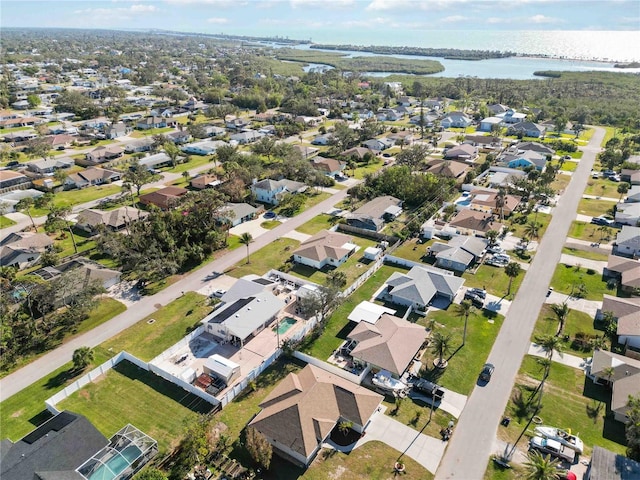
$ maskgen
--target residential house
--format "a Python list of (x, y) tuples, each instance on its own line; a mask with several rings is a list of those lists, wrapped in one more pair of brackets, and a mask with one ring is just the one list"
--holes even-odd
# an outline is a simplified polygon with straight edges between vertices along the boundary
[(503, 126), (503, 118), (492, 116), (482, 119), (478, 128), (478, 131), (492, 132), (495, 126)]
[[(156, 154), (145, 157), (138, 161), (139, 165), (146, 167), (148, 170), (152, 171), (159, 168), (170, 166), (173, 162), (171, 158), (165, 152), (161, 152)], [(180, 157), (175, 161), (179, 161), (182, 157)]]
[(385, 150), (394, 146), (395, 142), (385, 137), (379, 139), (375, 138), (374, 139), (370, 139), (362, 143), (361, 146), (369, 149), (375, 152), (379, 152)]
[(234, 119), (227, 120), (225, 123), (226, 128), (231, 130), (235, 130), (239, 131), (250, 126), (251, 122), (247, 119), (243, 118), (232, 118)]
[(277, 134), (277, 128), (273, 125), (266, 125), (261, 127), (256, 131), (259, 133), (263, 135), (267, 135), (274, 136)]
[(401, 96), (396, 99), (396, 100), (398, 104), (405, 107), (409, 107), (418, 103), (418, 102), (419, 101), (412, 97), (406, 96)]
[(224, 183), (214, 174), (208, 174), (204, 173), (199, 175), (195, 177), (190, 180), (190, 186), (199, 190), (207, 188), (213, 188)]
[(340, 153), (340, 155), (344, 157), (357, 159), (359, 161), (364, 160), (366, 157), (368, 155), (373, 157), (378, 153), (366, 147), (354, 147)]
[(328, 265), (333, 267), (337, 267), (344, 263), (348, 258), (352, 254), (359, 248), (351, 242), (353, 237), (340, 233), (323, 230), (302, 242), (298, 248), (293, 252), (293, 260), (298, 263), (312, 267), (317, 269), (321, 269)]
[(462, 162), (452, 161), (446, 161), (434, 159), (426, 163), (428, 167), (426, 171), (433, 174), (454, 179), (459, 182), (463, 181), (466, 175), (471, 169), (469, 165)]
[(605, 312), (611, 313), (617, 324), (616, 332), (618, 336), (618, 343), (636, 350), (640, 352), (640, 298), (627, 298), (617, 297), (605, 294), (603, 298), (602, 307), (597, 311), (595, 319), (600, 322), (604, 317)]
[(242, 346), (247, 341), (272, 323), (276, 318), (278, 314), (286, 305), (284, 301), (266, 290), (255, 293), (248, 294), (234, 301), (226, 301), (217, 309), (204, 318), (201, 322), (205, 327), (205, 331), (223, 342), (229, 342)]
[(0, 266), (13, 266), (22, 269), (35, 265), (39, 260), (42, 253), (43, 253), (52, 247), (53, 241), (48, 235), (40, 233), (24, 232), (18, 232), (10, 234), (0, 241)]
[(543, 137), (546, 133), (546, 127), (542, 125), (532, 122), (524, 121), (510, 126), (509, 127), (506, 134), (511, 135), (521, 135), (527, 137), (531, 137), (538, 138)]
[(211, 137), (218, 137), (225, 136), (228, 132), (223, 128), (216, 126), (211, 125), (207, 125), (203, 127), (205, 132), (206, 136)]
[[(517, 179), (524, 178), (527, 174), (522, 170), (496, 166), (491, 166), (488, 171), (486, 171), (476, 178), (476, 182), (486, 182), (489, 188), (509, 187), (509, 186), (514, 184)], [(473, 184), (464, 186), (471, 189), (476, 188)]]
[(640, 478), (640, 462), (635, 461), (625, 456), (603, 448), (597, 445), (594, 445), (587, 470), (582, 480), (635, 480)]
[(487, 105), (487, 108), (491, 114), (495, 115), (500, 114), (504, 114), (509, 108), (510, 107), (500, 104), (493, 104), (491, 105)]
[(375, 231), (380, 231), (384, 226), (386, 221), (392, 221), (402, 213), (402, 201), (392, 196), (379, 196), (368, 202), (347, 216), (347, 224), (355, 227)]
[(301, 157), (304, 159), (308, 159), (318, 154), (319, 150), (318, 148), (317, 148), (297, 144), (293, 145), (294, 150), (300, 153)]
[(464, 235), (469, 235), (474, 236), (485, 237), (487, 232), (491, 230), (494, 230), (498, 232), (502, 231), (504, 225), (496, 220), (494, 216), (484, 212), (468, 209), (463, 209), (457, 213), (455, 217), (449, 222), (449, 226), (455, 228), (457, 233)]
[(167, 139), (177, 145), (181, 145), (187, 143), (192, 140), (192, 134), (187, 130), (179, 130), (174, 132), (170, 132), (165, 135)]
[(277, 205), (284, 195), (288, 193), (294, 194), (306, 191), (308, 187), (306, 184), (286, 179), (276, 180), (266, 179), (253, 183), (251, 186), (251, 190), (257, 201), (273, 205)]
[(399, 121), (406, 115), (396, 109), (390, 108), (380, 108), (376, 113), (376, 119), (379, 121)]
[(0, 195), (0, 205), (3, 205), (6, 213), (11, 213), (16, 211), (15, 208), (20, 201), (25, 198), (30, 198), (35, 199), (44, 195), (45, 193), (41, 191), (31, 188), (23, 189), (18, 189), (7, 192)]
[(31, 179), (22, 173), (9, 170), (0, 170), (0, 189), (2, 189), (30, 183)]
[(625, 169), (623, 168), (620, 173), (621, 181), (629, 183), (631, 186), (635, 186), (640, 185), (640, 170), (636, 169)]
[(614, 278), (620, 286), (621, 290), (627, 293), (633, 293), (638, 288), (640, 288), (640, 261), (630, 258), (614, 255), (610, 255), (608, 258), (608, 263), (604, 270), (604, 276), (607, 277)]
[(333, 177), (340, 176), (346, 165), (345, 163), (335, 159), (317, 156), (312, 159), (312, 164), (315, 169), (323, 172), (326, 176)]
[(450, 148), (445, 150), (444, 155), (444, 159), (453, 159), (460, 160), (468, 162), (473, 162), (477, 159), (478, 155), (478, 148), (470, 144), (463, 143), (463, 144)]
[(629, 189), (626, 195), (625, 202), (630, 203), (640, 203), (640, 185), (634, 185)]
[(525, 121), (527, 116), (525, 113), (520, 113), (513, 109), (509, 108), (506, 112), (497, 114), (496, 116), (502, 118), (505, 124), (509, 124), (508, 125), (520, 123)]
[(614, 254), (636, 258), (640, 257), (640, 227), (624, 225), (617, 235), (616, 240), (614, 243)]
[(456, 276), (452, 272), (434, 267), (424, 266), (414, 266), (406, 273), (394, 272), (386, 282), (380, 296), (381, 300), (386, 300), (396, 304), (409, 307), (420, 314), (424, 313), (432, 302), (439, 300), (444, 301), (447, 305), (452, 302), (465, 280)]
[(264, 435), (273, 447), (275, 453), (294, 463), (306, 467), (312, 462), (323, 443), (340, 422), (348, 422), (356, 432), (364, 433), (372, 417), (379, 409), (383, 396), (318, 367), (309, 364), (298, 373), (291, 373), (276, 386), (260, 405), (261, 410), (248, 425)]
[(180, 198), (189, 191), (180, 187), (175, 187), (166, 187), (162, 189), (139, 196), (139, 202), (145, 205), (154, 205), (162, 210), (168, 210), (174, 207), (178, 203)]
[(411, 116), (408, 122), (413, 125), (421, 125), (422, 121), (425, 128), (430, 128), (434, 126), (439, 117), (438, 115), (429, 113), (424, 113), (421, 115), (419, 114)]
[(0, 121), (0, 128), (9, 128), (22, 127), (33, 126), (41, 124), (46, 122), (46, 120), (35, 117), (19, 117), (17, 118), (13, 118)]
[(109, 125), (103, 127), (103, 133), (107, 139), (114, 139), (126, 136), (131, 132), (131, 128), (125, 124), (121, 122)]
[(407, 146), (412, 145), (416, 138), (412, 132), (408, 131), (398, 131), (400, 132), (390, 134), (386, 137), (395, 145)]
[(55, 170), (64, 169), (72, 167), (74, 163), (73, 159), (67, 158), (53, 157), (49, 157), (51, 158), (37, 160), (26, 163), (28, 170), (32, 171), (41, 175), (53, 173)]
[(87, 209), (80, 211), (76, 219), (76, 227), (85, 231), (91, 234), (96, 234), (99, 230), (99, 225), (103, 225), (113, 231), (118, 231), (124, 229), (130, 224), (137, 221), (145, 219), (150, 213), (132, 207), (124, 206), (113, 210), (107, 211), (96, 209)]
[(428, 249), (428, 254), (435, 257), (436, 261), (435, 265), (441, 268), (461, 273), (474, 264), (480, 261), (486, 250), (488, 243), (486, 240), (480, 238), (468, 236), (454, 236), (447, 244), (439, 242), (433, 243)]
[(635, 203), (628, 203), (618, 204), (616, 210), (615, 217), (615, 222), (624, 225), (636, 226), (640, 226), (640, 201)]
[(318, 145), (325, 146), (330, 144), (333, 138), (333, 134), (329, 133), (325, 134), (324, 134), (316, 136), (311, 142), (312, 145)]
[(461, 112), (451, 112), (445, 117), (440, 121), (440, 125), (444, 128), (465, 128), (470, 126), (473, 122), (472, 118), (468, 117), (465, 113)]
[(469, 205), (470, 209), (491, 214), (501, 218), (509, 217), (519, 205), (521, 201), (521, 196), (506, 194), (501, 196), (499, 191), (480, 189), (475, 189), (470, 192)]
[(518, 142), (513, 148), (519, 151), (534, 151), (548, 157), (552, 156), (556, 151), (547, 145), (538, 142), (528, 141), (523, 142)]
[(117, 145), (107, 145), (98, 147), (91, 151), (85, 154), (85, 159), (78, 162), (79, 164), (83, 164), (93, 166), (121, 157), (124, 153), (124, 149)]
[(425, 327), (405, 320), (384, 312), (374, 323), (362, 321), (348, 334), (347, 339), (356, 344), (350, 354), (356, 363), (375, 370), (385, 370), (389, 372), (395, 377), (401, 377), (411, 364), (426, 340), (427, 334)]
[(214, 154), (219, 147), (229, 145), (226, 142), (218, 140), (205, 140), (197, 142), (191, 143), (184, 145), (180, 148), (184, 153), (198, 155), (209, 155)]
[(266, 135), (255, 130), (245, 130), (235, 134), (230, 135), (230, 141), (235, 142), (241, 145), (243, 145), (255, 142)]
[(348, 316), (347, 319), (354, 322), (359, 323), (364, 321), (375, 325), (378, 320), (385, 314), (394, 315), (397, 311), (369, 301), (362, 301), (354, 308)]
[(612, 384), (612, 391), (610, 408), (614, 415), (614, 419), (625, 424), (628, 420), (627, 412), (628, 410), (628, 400), (629, 396), (640, 396), (640, 361), (632, 358), (604, 350), (595, 350), (592, 357), (592, 361), (588, 371), (588, 375), (594, 383), (601, 384)]
[(151, 116), (139, 120), (136, 124), (136, 129), (144, 130), (158, 128), (174, 127), (177, 123), (173, 117)]
[(143, 138), (126, 144), (125, 149), (125, 153), (138, 153), (147, 152), (151, 150), (153, 146), (154, 142), (152, 138)]
[(245, 203), (226, 203), (219, 211), (219, 213), (224, 222), (229, 224), (231, 228), (248, 221), (254, 220), (260, 214), (260, 209), (256, 208), (249, 204)]
[[(78, 257), (53, 267), (43, 267), (31, 273), (31, 274), (39, 277), (46, 281), (51, 281), (65, 274), (73, 273), (72, 277), (75, 283), (71, 287), (71, 291), (63, 293), (63, 295), (74, 295), (78, 292), (87, 287), (90, 282), (99, 282), (103, 288), (107, 289), (115, 285), (120, 282), (121, 272), (107, 268), (84, 257)], [(54, 293), (56, 297), (58, 292)]]
[(500, 156), (499, 156), (497, 160), (505, 165), (509, 168), (521, 168), (534, 167), (537, 171), (542, 171), (545, 169), (547, 161), (547, 156), (532, 150), (520, 150), (510, 149)]
[(120, 172), (99, 168), (91, 167), (76, 173), (68, 175), (64, 182), (65, 189), (79, 188), (79, 189), (95, 185), (99, 185), (119, 180), (122, 177)]
[(64, 149), (71, 146), (72, 142), (76, 140), (76, 137), (66, 134), (59, 134), (55, 135), (49, 135), (44, 137), (44, 141), (49, 144), (51, 149)]

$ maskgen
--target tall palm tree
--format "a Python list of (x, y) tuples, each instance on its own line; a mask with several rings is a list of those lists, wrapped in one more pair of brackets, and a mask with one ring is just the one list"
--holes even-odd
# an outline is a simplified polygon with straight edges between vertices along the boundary
[(246, 232), (241, 235), (239, 240), (241, 244), (245, 245), (247, 250), (247, 262), (245, 263), (249, 264), (250, 263), (249, 254), (249, 244), (253, 242), (253, 238), (251, 234), (247, 232)]
[(521, 271), (521, 267), (519, 263), (515, 262), (510, 262), (505, 268), (505, 274), (509, 277), (509, 281), (507, 295), (511, 294), (512, 283), (514, 278), (515, 278), (519, 275)]
[(558, 352), (562, 356), (563, 345), (562, 341), (559, 337), (551, 335), (546, 335), (539, 337), (535, 337), (536, 342), (542, 349), (547, 355), (547, 358), (551, 361), (553, 357), (554, 352)]
[(489, 246), (493, 246), (497, 243), (497, 239), (499, 235), (499, 232), (495, 230), (490, 230), (486, 232), (485, 236), (489, 242)]
[(529, 222), (525, 225), (524, 232), (528, 237), (533, 238), (538, 238), (539, 236), (540, 223), (534, 221), (530, 221), (532, 222)]
[(557, 467), (560, 465), (560, 461), (556, 459), (552, 459), (549, 455), (544, 455), (537, 451), (531, 451), (528, 455), (528, 461), (524, 463), (526, 470), (526, 480), (558, 480), (560, 477), (560, 472)]
[(73, 352), (72, 358), (73, 364), (75, 369), (79, 371), (83, 370), (92, 362), (94, 358), (94, 354), (93, 350), (89, 347), (80, 347)]
[(467, 330), (468, 318), (473, 309), (471, 302), (467, 300), (463, 300), (461, 303), (455, 306), (455, 312), (458, 316), (463, 317), (465, 321), (464, 325), (462, 345), (465, 346), (466, 336)]
[(622, 197), (628, 192), (630, 188), (630, 184), (626, 182), (623, 182), (618, 185), (617, 189), (617, 193), (621, 194), (620, 195), (619, 202), (623, 201), (622, 200)]
[(562, 334), (568, 314), (569, 314), (569, 308), (567, 303), (563, 302), (562, 304), (551, 304), (550, 308), (555, 315), (559, 323), (557, 332), (555, 336), (559, 336)]
[(436, 368), (443, 368), (446, 366), (446, 362), (444, 360), (444, 356), (451, 352), (452, 346), (452, 334), (443, 334), (440, 332), (435, 332), (431, 338), (431, 348), (432, 352), (438, 356), (438, 360), (436, 364)]
[(498, 191), (496, 195), (496, 209), (499, 211), (501, 223), (504, 219), (504, 207), (506, 203), (506, 191), (503, 187), (499, 187)]
[(610, 366), (602, 369), (601, 374), (605, 376), (606, 376), (608, 384), (611, 386), (613, 378), (615, 374), (615, 368)]

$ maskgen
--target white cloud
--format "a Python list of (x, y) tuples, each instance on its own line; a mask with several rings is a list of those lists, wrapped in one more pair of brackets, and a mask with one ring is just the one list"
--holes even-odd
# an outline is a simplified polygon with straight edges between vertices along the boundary
[(165, 0), (166, 3), (181, 5), (194, 4), (198, 4), (209, 5), (214, 6), (218, 8), (229, 8), (233, 7), (244, 6), (249, 3), (245, 0)]
[(368, 19), (358, 20), (351, 20), (342, 22), (341, 25), (342, 27), (351, 28), (363, 28), (370, 27), (376, 25), (383, 25), (388, 24), (388, 20), (381, 17)]
[(637, 17), (621, 17), (618, 22), (622, 25), (627, 25), (636, 26), (640, 25), (640, 16), (635, 16)]
[(290, 0), (290, 4), (292, 8), (322, 8), (327, 9), (342, 8), (346, 8), (351, 7), (356, 4), (355, 0)]
[(97, 20), (99, 19), (104, 21), (117, 20), (130, 20), (135, 16), (142, 14), (146, 14), (158, 11), (155, 5), (134, 4), (128, 7), (104, 8), (87, 8), (74, 11), (73, 13), (79, 15), (86, 15), (91, 17), (90, 20)]
[(440, 20), (440, 22), (445, 23), (455, 23), (468, 20), (468, 17), (467, 17), (460, 15), (452, 15), (450, 16), (444, 17), (444, 18)]
[(509, 23), (509, 20), (504, 18), (496, 17), (490, 17), (486, 19), (486, 23), (491, 24)]
[(220, 17), (211, 17), (213, 18), (208, 18), (206, 21), (211, 24), (225, 24), (229, 23), (229, 19)]
[(537, 14), (526, 19), (524, 20), (535, 24), (551, 24), (563, 22), (559, 19), (554, 17), (549, 17), (541, 14)]

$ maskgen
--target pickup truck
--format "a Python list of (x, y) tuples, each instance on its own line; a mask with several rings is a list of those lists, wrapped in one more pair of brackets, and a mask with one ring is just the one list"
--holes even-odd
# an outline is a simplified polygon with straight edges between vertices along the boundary
[(439, 400), (443, 398), (445, 392), (441, 387), (436, 384), (425, 379), (420, 378), (413, 383), (413, 389), (418, 392), (435, 399)]

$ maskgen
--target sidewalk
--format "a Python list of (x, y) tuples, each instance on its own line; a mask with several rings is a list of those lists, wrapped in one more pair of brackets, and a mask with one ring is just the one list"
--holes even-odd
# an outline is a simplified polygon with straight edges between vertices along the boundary
[[(586, 365), (584, 358), (576, 356), (571, 354), (554, 351), (552, 361), (574, 368), (581, 370), (584, 370)], [(528, 354), (538, 357), (545, 358), (547, 357), (547, 353), (540, 346), (535, 343), (531, 343), (530, 348), (529, 346)]]
[(560, 262), (564, 264), (574, 266), (578, 265), (585, 268), (594, 270), (598, 272), (598, 273), (602, 273), (604, 269), (608, 263), (607, 261), (602, 261), (592, 260), (572, 255), (566, 254), (561, 254)]
[(559, 304), (567, 302), (569, 308), (587, 313), (594, 318), (598, 310), (602, 307), (602, 301), (597, 301), (571, 297), (565, 293), (557, 292), (551, 292), (551, 294), (546, 298), (545, 303), (550, 304)]

